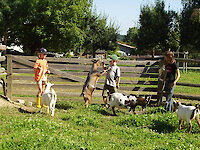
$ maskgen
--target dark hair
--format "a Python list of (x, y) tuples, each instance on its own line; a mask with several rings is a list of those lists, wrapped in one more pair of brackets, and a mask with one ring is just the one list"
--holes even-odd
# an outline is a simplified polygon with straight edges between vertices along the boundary
[(44, 48), (40, 48), (40, 51), (39, 49), (38, 53), (42, 53), (46, 55), (47, 54), (47, 50)]
[[(164, 56), (168, 57), (170, 60), (169, 64), (170, 63), (171, 64), (177, 61), (175, 60), (174, 56), (174, 53), (173, 52), (169, 50), (170, 51), (166, 51), (164, 54)], [(166, 60), (164, 60), (165, 62), (165, 64), (167, 64)]]

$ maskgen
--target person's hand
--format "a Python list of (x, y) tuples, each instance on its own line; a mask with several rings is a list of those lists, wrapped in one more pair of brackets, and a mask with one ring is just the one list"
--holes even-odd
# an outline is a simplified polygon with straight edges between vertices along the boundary
[(106, 70), (107, 71), (109, 71), (111, 69), (110, 65)]
[(173, 88), (174, 87), (176, 83), (174, 81), (172, 84), (171, 82), (170, 88)]
[(46, 73), (49, 74), (50, 74), (50, 70), (47, 70)]
[(119, 87), (119, 83), (117, 83), (116, 86), (117, 90)]

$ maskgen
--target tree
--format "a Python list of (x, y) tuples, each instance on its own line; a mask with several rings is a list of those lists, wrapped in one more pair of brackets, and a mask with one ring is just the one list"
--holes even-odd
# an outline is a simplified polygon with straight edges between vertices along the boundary
[(63, 52), (72, 51), (76, 53), (79, 53), (81, 49), (88, 50), (93, 54), (98, 49), (108, 49), (113, 50), (116, 44), (115, 44), (117, 36), (117, 29), (111, 24), (107, 25), (107, 18), (96, 15), (92, 13), (92, 0), (4, 0), (0, 2), (0, 30), (1, 34), (0, 39), (4, 38), (3, 43), (8, 45), (12, 44), (19, 45), (23, 45), (25, 53), (34, 54), (37, 49), (44, 47), (48, 49), (48, 51)]
[(86, 35), (86, 39), (84, 44), (85, 50), (85, 52), (93, 55), (94, 57), (96, 50), (101, 49), (114, 51), (116, 48), (117, 42), (116, 44), (117, 39), (117, 35), (118, 29), (119, 28), (115, 27), (114, 23), (109, 22), (111, 23), (108, 26), (107, 23), (107, 17), (105, 16), (97, 15), (96, 13), (92, 13), (90, 17), (87, 26)]
[(136, 40), (138, 35), (138, 29), (139, 31), (138, 27), (132, 27), (134, 28), (129, 28), (128, 32), (127, 30), (127, 35), (125, 37), (125, 41), (129, 44), (133, 46), (137, 45), (136, 44)]
[(191, 51), (199, 51), (200, 39), (200, 2), (199, 0), (184, 0), (182, 1), (184, 6), (183, 10), (181, 14), (180, 29), (181, 27), (181, 44), (184, 50)]
[[(27, 19), (26, 24), (23, 29), (24, 33), (21, 38), (23, 43), (26, 47), (26, 49), (31, 49), (32, 54), (37, 48), (42, 46), (47, 48), (51, 51), (66, 52), (72, 49), (75, 51), (79, 50), (82, 45), (83, 46), (85, 33), (84, 32), (84, 25), (85, 19), (90, 12), (91, 2), (87, 0), (75, 0), (71, 1), (61, 0), (56, 0), (52, 1), (46, 0), (36, 0), (33, 5), (28, 18)], [(33, 40), (32, 45), (31, 43), (31, 39)]]
[(165, 6), (164, 1), (157, 0), (156, 3), (156, 5), (151, 7), (147, 5), (147, 6), (142, 7), (140, 15), (139, 22), (140, 26), (138, 32), (138, 36), (136, 44), (137, 44), (137, 48), (141, 53), (148, 52), (146, 53), (152, 52), (152, 56), (154, 56), (156, 49), (159, 46), (162, 51), (164, 51), (169, 48), (168, 47), (166, 40), (168, 39), (168, 34), (170, 30), (169, 27), (169, 25), (171, 21), (170, 14), (166, 11), (164, 9)]
[(181, 46), (180, 43), (180, 35), (181, 37), (180, 30), (180, 15), (177, 13), (173, 11), (171, 11), (172, 20), (170, 24), (170, 33), (169, 31), (168, 36), (169, 38), (167, 39), (167, 43), (169, 47), (172, 51), (179, 51)]
[(6, 45), (11, 45), (9, 44), (14, 43), (17, 45), (19, 44), (18, 35), (16, 34), (18, 29), (23, 25), (24, 18), (26, 18), (28, 10), (25, 8), (29, 7), (30, 1), (28, 0), (2, 0), (4, 1), (0, 1), (0, 38), (0, 42)]

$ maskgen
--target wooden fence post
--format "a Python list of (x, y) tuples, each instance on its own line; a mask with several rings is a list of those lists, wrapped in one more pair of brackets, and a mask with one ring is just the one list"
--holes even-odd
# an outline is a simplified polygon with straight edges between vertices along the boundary
[(162, 103), (163, 92), (164, 84), (166, 75), (164, 67), (164, 62), (162, 59), (159, 63), (159, 70), (158, 81), (157, 96), (157, 101), (159, 105), (160, 103), (161, 101)]
[(12, 99), (12, 72), (13, 74), (12, 65), (12, 55), (6, 55), (7, 57), (7, 96), (11, 101)]

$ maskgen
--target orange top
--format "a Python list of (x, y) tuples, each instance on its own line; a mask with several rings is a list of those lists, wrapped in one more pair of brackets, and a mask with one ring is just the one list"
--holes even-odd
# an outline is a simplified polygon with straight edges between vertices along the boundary
[(46, 59), (37, 59), (34, 65), (34, 68), (32, 69), (37, 69), (35, 72), (35, 81), (39, 81), (43, 78), (46, 78), (46, 72), (48, 68), (48, 64)]

